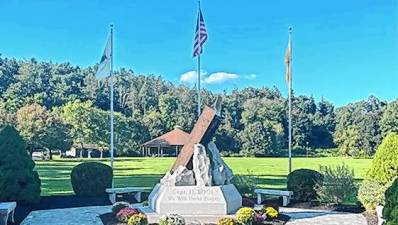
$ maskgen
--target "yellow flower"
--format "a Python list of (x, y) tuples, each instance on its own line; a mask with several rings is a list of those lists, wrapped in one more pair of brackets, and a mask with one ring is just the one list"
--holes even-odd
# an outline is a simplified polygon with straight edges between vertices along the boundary
[(266, 208), (265, 209), (265, 213), (267, 217), (272, 219), (277, 218), (279, 214), (277, 210), (272, 207), (268, 207)]

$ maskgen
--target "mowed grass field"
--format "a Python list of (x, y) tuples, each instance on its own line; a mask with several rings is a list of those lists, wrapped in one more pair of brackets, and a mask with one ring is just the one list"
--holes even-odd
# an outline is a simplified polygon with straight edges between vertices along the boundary
[[(140, 158), (116, 158), (115, 163), (114, 177), (116, 187), (138, 186), (143, 187), (147, 187), (149, 191), (170, 168), (176, 158)], [(258, 187), (278, 189), (286, 189), (286, 177), (288, 173), (288, 158), (225, 158), (226, 163), (232, 168), (234, 174), (243, 175), (253, 175), (257, 177)], [(70, 174), (73, 167), (84, 161), (98, 161), (109, 165), (109, 159), (98, 160), (84, 159), (86, 160), (76, 159), (56, 159), (52, 161), (40, 161), (36, 162), (36, 169), (40, 176), (42, 183), (42, 196), (57, 195), (66, 195), (73, 194), (72, 187), (70, 181)], [(318, 170), (320, 166), (345, 164), (354, 170), (356, 180), (361, 180), (365, 175), (371, 163), (371, 159), (360, 159), (329, 157), (321, 158), (293, 158), (293, 169), (306, 168)]]

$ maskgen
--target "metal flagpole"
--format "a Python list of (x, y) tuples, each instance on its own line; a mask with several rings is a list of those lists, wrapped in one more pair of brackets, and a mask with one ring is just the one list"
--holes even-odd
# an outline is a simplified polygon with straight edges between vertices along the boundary
[[(110, 148), (111, 164), (112, 170), (114, 167), (114, 114), (114, 105), (113, 101), (114, 95), (114, 91), (113, 72), (113, 24), (110, 25), (111, 45), (111, 52), (110, 71), (110, 118)], [(114, 187), (114, 183), (112, 179), (112, 188)]]
[(288, 89), (288, 96), (289, 124), (288, 133), (289, 131), (289, 147), (288, 145), (289, 151), (289, 173), (291, 173), (292, 169), (292, 151), (291, 153), (292, 147), (292, 115), (291, 108), (292, 82), (291, 70), (292, 56), (292, 50), (291, 39), (292, 29), (290, 26), (288, 30), (289, 36), (289, 52), (290, 50), (289, 58), (290, 56), (289, 63), (289, 68), (288, 74), (289, 72)]
[(197, 63), (198, 63), (197, 67), (198, 79), (198, 94), (197, 98), (198, 102), (198, 118), (200, 117), (201, 111), (201, 75), (200, 58), (202, 49), (201, 44), (201, 38), (200, 21), (200, 0), (198, 0), (198, 16), (197, 20), (199, 43), (199, 50), (198, 59)]

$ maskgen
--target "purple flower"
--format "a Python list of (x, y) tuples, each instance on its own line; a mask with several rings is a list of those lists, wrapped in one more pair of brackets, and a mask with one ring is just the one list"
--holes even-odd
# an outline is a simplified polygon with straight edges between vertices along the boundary
[(265, 221), (266, 218), (261, 213), (257, 212), (255, 212), (255, 221), (258, 223), (263, 223), (261, 222)]
[(116, 214), (116, 218), (121, 222), (127, 223), (128, 219), (132, 216), (136, 214), (139, 214), (140, 212), (139, 210), (134, 208), (127, 207), (122, 209)]

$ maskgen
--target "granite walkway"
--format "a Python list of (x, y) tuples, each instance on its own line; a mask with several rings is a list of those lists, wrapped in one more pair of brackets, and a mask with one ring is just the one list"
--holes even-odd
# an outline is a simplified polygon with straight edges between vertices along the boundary
[(290, 216), (291, 220), (286, 225), (367, 225), (367, 222), (365, 218), (362, 214), (346, 213), (330, 211), (322, 210), (314, 210), (291, 208), (280, 208), (281, 212)]
[[(55, 225), (53, 224), (62, 225), (103, 225), (98, 215), (110, 212), (111, 206), (97, 206), (95, 207), (88, 207), (64, 209), (44, 210), (31, 212), (25, 220), (20, 225)], [(286, 225), (367, 225), (366, 219), (361, 214), (343, 213), (319, 210), (311, 210), (292, 208), (280, 208), (281, 212), (291, 216), (291, 220)]]
[(74, 208), (62, 209), (42, 210), (34, 211), (29, 214), (20, 225), (103, 225), (99, 215), (110, 212), (111, 210), (111, 206), (95, 206), (93, 207), (86, 207)]

